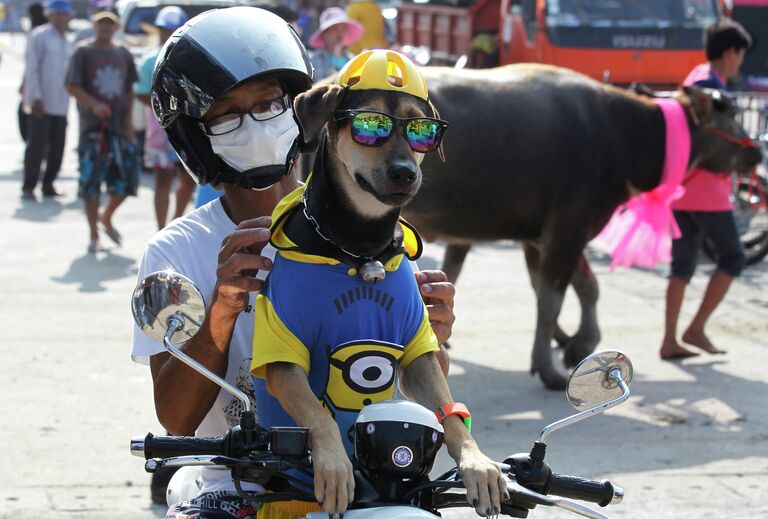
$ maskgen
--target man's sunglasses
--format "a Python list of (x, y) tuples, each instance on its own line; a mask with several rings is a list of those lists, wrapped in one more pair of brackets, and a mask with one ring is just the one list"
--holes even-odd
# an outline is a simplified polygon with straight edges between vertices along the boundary
[(445, 130), (448, 126), (448, 121), (425, 117), (401, 118), (387, 114), (373, 111), (347, 110), (340, 110), (335, 113), (334, 120), (339, 121), (351, 118), (351, 134), (354, 141), (364, 146), (376, 147), (384, 144), (393, 134), (395, 129), (398, 124), (402, 127), (404, 135), (411, 149), (416, 152), (425, 153), (434, 151), (439, 147)]

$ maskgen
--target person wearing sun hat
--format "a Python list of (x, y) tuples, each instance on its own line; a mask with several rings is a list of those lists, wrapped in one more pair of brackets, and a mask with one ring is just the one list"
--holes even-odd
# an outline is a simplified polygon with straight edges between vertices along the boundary
[(347, 52), (347, 47), (360, 39), (364, 33), (364, 28), (360, 23), (349, 19), (344, 9), (337, 7), (330, 7), (321, 12), (318, 29), (312, 35), (309, 41), (310, 45), (314, 50), (311, 54), (311, 59), (316, 71), (315, 79), (323, 79), (336, 73), (348, 62), (351, 56)]

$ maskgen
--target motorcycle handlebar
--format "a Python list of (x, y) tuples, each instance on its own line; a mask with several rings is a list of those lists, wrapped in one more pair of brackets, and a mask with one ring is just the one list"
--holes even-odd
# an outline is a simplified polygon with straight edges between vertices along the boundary
[(551, 477), (548, 484), (546, 493), (568, 498), (592, 502), (597, 504), (602, 507), (611, 504), (619, 503), (623, 498), (624, 492), (622, 488), (613, 484), (607, 480), (597, 481), (574, 476), (552, 473)]
[(136, 456), (143, 457), (148, 460), (154, 458), (165, 458), (190, 455), (225, 455), (225, 439), (221, 437), (209, 438), (204, 438), (181, 436), (155, 436), (150, 433), (144, 438), (136, 438), (131, 441), (131, 453)]

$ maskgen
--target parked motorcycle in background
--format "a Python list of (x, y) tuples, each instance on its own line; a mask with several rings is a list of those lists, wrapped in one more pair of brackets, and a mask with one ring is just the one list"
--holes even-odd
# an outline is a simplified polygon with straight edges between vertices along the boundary
[[(247, 396), (186, 355), (175, 345), (194, 336), (205, 319), (206, 306), (198, 289), (190, 280), (174, 272), (164, 271), (151, 274), (139, 283), (132, 297), (133, 319), (145, 334), (163, 343), (168, 352), (240, 399), (244, 407), (240, 425), (231, 428), (224, 437), (207, 438), (148, 435), (131, 440), (131, 454), (146, 458), (145, 469), (150, 473), (161, 467), (183, 467), (172, 480), (168, 491), (169, 505), (195, 497), (200, 485), (195, 482), (195, 467), (216, 465), (230, 468), (238, 495), (253, 503), (298, 500), (316, 502), (310, 488), (302, 492), (286, 471), (311, 469), (311, 453), (308, 447), (308, 429), (298, 427), (274, 427), (268, 431), (258, 424)], [(440, 517), (439, 509), (470, 507), (460, 475), (455, 468), (432, 480), (428, 475), (442, 442), (442, 429), (433, 412), (417, 404), (402, 400), (390, 400), (363, 407), (355, 426), (355, 496), (344, 517), (350, 519), (422, 519)], [(566, 391), (570, 403), (579, 412), (545, 427), (530, 451), (509, 456), (502, 463), (502, 471), (507, 474), (509, 499), (502, 504), (501, 514), (524, 519), (535, 506), (554, 506), (585, 517), (603, 519), (608, 517), (574, 500), (586, 501), (603, 507), (621, 502), (624, 490), (606, 480), (598, 481), (553, 472), (545, 460), (548, 439), (553, 432), (594, 416), (627, 400), (633, 375), (632, 363), (619, 351), (608, 350), (594, 353), (582, 361), (572, 372)], [(244, 491), (242, 483), (265, 485), (269, 493), (257, 494)], [(317, 512), (306, 515), (305, 519), (327, 519), (328, 513)]]
[[(732, 188), (733, 213), (741, 243), (745, 251), (747, 265), (753, 265), (762, 260), (768, 253), (768, 175), (764, 167), (753, 170), (748, 176), (733, 175)], [(714, 248), (706, 239), (703, 245), (704, 252), (710, 259), (715, 260)]]

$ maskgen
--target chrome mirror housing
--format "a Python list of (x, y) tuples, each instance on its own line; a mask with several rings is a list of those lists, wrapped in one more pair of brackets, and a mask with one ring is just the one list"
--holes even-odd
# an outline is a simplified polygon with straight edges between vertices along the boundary
[(239, 399), (248, 413), (252, 411), (252, 403), (246, 394), (182, 351), (176, 344), (187, 342), (198, 333), (206, 318), (206, 309), (203, 296), (193, 282), (182, 275), (172, 271), (160, 271), (148, 275), (137, 285), (132, 296), (131, 305), (135, 323), (149, 337), (163, 344), (167, 352)]
[(540, 436), (539, 443), (545, 445), (549, 435), (553, 432), (601, 413), (624, 402), (630, 395), (629, 387), (633, 374), (633, 369), (630, 360), (621, 352), (614, 350), (604, 350), (592, 354), (579, 363), (570, 376), (566, 393), (570, 403), (580, 412), (555, 422), (545, 427)]
[(173, 325), (176, 329), (169, 339), (174, 343), (186, 342), (198, 332), (205, 319), (206, 308), (203, 296), (193, 282), (180, 274), (170, 271), (160, 271), (148, 275), (139, 283), (133, 293), (131, 304), (134, 320), (141, 331), (157, 342), (162, 342)]
[[(621, 352), (614, 350), (604, 350), (590, 355), (576, 366), (570, 376), (566, 392), (568, 400), (575, 409), (579, 411), (601, 405), (617, 398), (624, 394), (618, 380), (622, 380), (629, 388), (633, 377), (633, 369), (631, 361)], [(618, 377), (614, 370), (619, 370)]]

